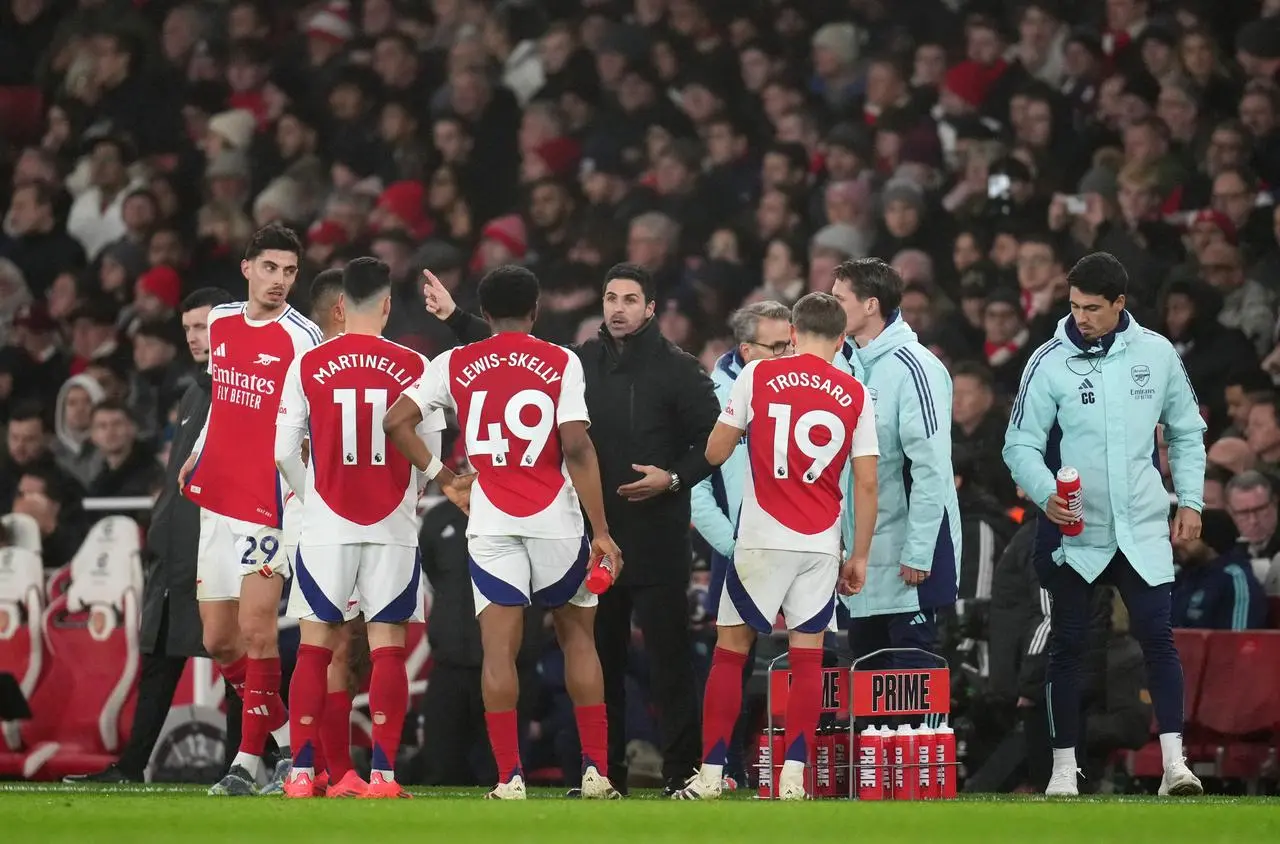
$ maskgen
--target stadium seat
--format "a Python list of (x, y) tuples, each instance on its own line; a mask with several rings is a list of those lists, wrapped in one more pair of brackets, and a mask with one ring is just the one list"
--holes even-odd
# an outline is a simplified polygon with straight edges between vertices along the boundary
[[(140, 596), (143, 584), (138, 526), (128, 517), (114, 516), (98, 521), (70, 564), (70, 588), (52, 602), (44, 615), (43, 630), (53, 659), (48, 678), (38, 686), (32, 705), (34, 718), (22, 732), (27, 753), (21, 774), (27, 779), (58, 779), (68, 774), (96, 770), (113, 761), (124, 741), (135, 701), (139, 653)], [(48, 688), (56, 688), (56, 694), (43, 694)]]
[(1219, 631), (1210, 637), (1202, 694), (1196, 717), (1197, 726), (1207, 732), (1215, 745), (1214, 758), (1220, 777), (1231, 779), (1256, 780), (1274, 762), (1277, 738), (1280, 733), (1280, 631)]
[[(26, 548), (10, 547), (0, 550), (0, 672), (13, 675), (26, 699), (30, 701), (43, 673), (45, 654), (42, 620), (45, 605), (43, 571), (40, 556)], [(19, 721), (0, 721), (0, 733), (3, 737), (0, 752), (16, 755), (22, 748)], [(8, 766), (0, 762), (0, 769), (13, 767), (13, 759)]]
[(0, 517), (0, 522), (7, 530), (12, 538), (12, 546), (31, 551), (40, 557), (42, 551), (42, 542), (39, 527), (35, 519), (29, 515), (18, 513), (13, 513)]
[(40, 139), (44, 118), (44, 103), (42, 93), (37, 86), (0, 86), (0, 135), (20, 146)]

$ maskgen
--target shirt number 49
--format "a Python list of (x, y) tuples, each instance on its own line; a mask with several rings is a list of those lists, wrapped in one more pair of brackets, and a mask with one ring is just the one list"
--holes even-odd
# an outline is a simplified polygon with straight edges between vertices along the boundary
[[(797, 447), (802, 454), (814, 461), (802, 472), (801, 481), (810, 484), (815, 483), (840, 452), (846, 437), (844, 426), (838, 416), (829, 411), (817, 409), (804, 412), (792, 423), (792, 405), (773, 403), (768, 406), (768, 415), (774, 422), (773, 460), (775, 479), (787, 479), (790, 475), (789, 450), (793, 435)], [(814, 441), (813, 432), (814, 428), (824, 428), (828, 433), (827, 441), (821, 443)]]
[[(514, 394), (503, 409), (500, 422), (489, 422), (485, 427), (485, 435), (481, 437), (482, 415), (488, 395), (487, 391), (477, 391), (472, 395), (465, 426), (467, 454), (472, 457), (483, 455), (490, 457), (495, 467), (507, 466), (511, 444), (506, 434), (527, 444), (517, 463), (523, 467), (533, 467), (543, 451), (555, 426), (555, 406), (550, 394), (530, 389)], [(527, 425), (521, 417), (526, 408), (534, 408), (538, 411), (537, 421)]]

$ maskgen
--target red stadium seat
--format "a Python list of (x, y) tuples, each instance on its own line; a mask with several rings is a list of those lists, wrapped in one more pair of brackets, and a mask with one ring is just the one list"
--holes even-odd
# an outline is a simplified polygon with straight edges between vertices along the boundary
[(1193, 722), (1200, 698), (1212, 630), (1174, 629), (1175, 645), (1178, 651), (1184, 674), (1184, 717), (1189, 723)]
[(1197, 714), (1197, 723), (1219, 735), (1236, 737), (1272, 732), (1280, 728), (1280, 631), (1244, 631), (1240, 632), (1217, 632), (1211, 637), (1201, 699)]
[[(138, 636), (142, 582), (139, 535), (136, 523), (119, 515), (98, 521), (70, 565), (72, 583), (66, 594), (54, 600), (44, 617), (44, 631), (53, 659), (49, 679), (40, 685), (32, 703), (34, 717), (22, 734), (27, 751), (21, 775), (29, 779), (58, 779), (68, 774), (96, 770), (113, 761), (126, 739), (135, 700), (139, 655)], [(48, 688), (56, 688), (56, 694), (42, 694)]]
[[(37, 685), (44, 675), (45, 651), (42, 623), (45, 601), (42, 563), (38, 555), (24, 548), (10, 547), (0, 550), (0, 673), (13, 674), (26, 700), (31, 701)], [(18, 773), (21, 769), (21, 721), (0, 721), (0, 776), (7, 772)]]
[(1213, 760), (1220, 778), (1256, 780), (1275, 763), (1277, 741), (1280, 737), (1280, 631), (1254, 631), (1234, 632), (1220, 631), (1213, 634), (1210, 639), (1202, 692), (1196, 719), (1197, 726), (1214, 745)]
[(44, 105), (42, 93), (37, 86), (0, 86), (0, 134), (15, 144), (21, 145), (38, 140), (41, 136), (44, 119)]

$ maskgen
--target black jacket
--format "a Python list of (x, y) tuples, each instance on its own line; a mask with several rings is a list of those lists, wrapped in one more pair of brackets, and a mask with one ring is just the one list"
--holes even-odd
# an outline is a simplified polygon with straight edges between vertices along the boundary
[[(177, 484), (178, 473), (191, 452), (208, 415), (211, 399), (211, 378), (206, 372), (199, 372), (179, 403), (178, 414), (180, 425), (171, 446), (159, 497), (154, 507), (146, 547), (147, 573), (141, 625), (141, 645), (143, 653), (155, 653), (161, 648), (169, 656), (203, 656), (202, 629), (196, 598), (196, 567), (199, 533), (199, 507), (180, 493)], [(168, 615), (167, 635), (163, 643), (157, 640), (166, 611)]]
[(466, 668), (480, 668), (482, 660), (480, 632), (475, 616), (467, 552), (467, 516), (450, 502), (445, 501), (429, 509), (424, 516), (419, 537), (423, 572), (431, 586), (433, 596), (428, 637), (434, 659), (439, 663)]
[[(721, 411), (712, 383), (695, 359), (664, 338), (653, 319), (620, 347), (602, 326), (600, 335), (577, 349), (583, 364), (592, 438), (599, 457), (606, 512), (612, 533), (628, 563), (621, 578), (630, 584), (688, 583), (691, 564), (690, 527), (690, 489), (712, 472), (704, 456), (706, 441)], [(617, 488), (640, 477), (631, 465), (655, 465), (680, 476), (680, 492), (665, 493), (643, 502), (630, 503), (616, 493)]]
[(90, 482), (86, 491), (87, 497), (125, 497), (146, 496), (153, 493), (160, 479), (161, 469), (149, 444), (145, 441), (141, 440), (135, 442), (129, 454), (119, 466), (114, 469), (104, 462), (101, 470)]
[[(583, 365), (591, 437), (598, 455), (606, 514), (612, 536), (622, 550), (626, 564), (619, 582), (635, 585), (688, 582), (692, 559), (690, 536), (690, 488), (712, 472), (704, 456), (706, 441), (721, 411), (710, 378), (702, 371), (696, 359), (665, 339), (652, 319), (620, 347), (602, 326), (599, 336), (574, 349)], [(643, 502), (629, 503), (615, 491), (640, 477), (631, 465), (653, 465), (679, 475), (681, 487), (677, 493), (665, 493)], [(488, 326), (480, 319), (458, 309), (448, 323), (465, 343), (488, 337)]]

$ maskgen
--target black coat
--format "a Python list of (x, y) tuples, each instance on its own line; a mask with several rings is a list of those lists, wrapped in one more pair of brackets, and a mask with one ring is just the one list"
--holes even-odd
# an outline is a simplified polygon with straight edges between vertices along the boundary
[[(712, 472), (703, 452), (721, 410), (712, 382), (694, 358), (664, 338), (653, 319), (620, 347), (602, 326), (600, 336), (583, 344), (578, 350), (583, 365), (592, 439), (599, 457), (606, 513), (612, 534), (627, 562), (621, 579), (636, 586), (689, 581), (691, 562), (690, 529), (690, 489)], [(640, 478), (631, 465), (656, 465), (680, 476), (681, 490), (632, 504), (616, 493), (617, 488)]]
[[(633, 586), (688, 582), (692, 560), (690, 536), (690, 489), (712, 472), (704, 457), (706, 441), (721, 411), (712, 382), (694, 358), (664, 338), (652, 319), (620, 348), (602, 326), (599, 336), (574, 349), (583, 364), (586, 400), (591, 421), (590, 434), (598, 456), (606, 514), (612, 536), (622, 550), (626, 564), (619, 581)], [(679, 475), (681, 490), (632, 504), (616, 493), (619, 487), (640, 478), (631, 465), (654, 465)], [(458, 309), (447, 322), (464, 343), (489, 336), (485, 321)]]
[(428, 636), (434, 659), (440, 663), (463, 668), (479, 668), (483, 659), (479, 626), (475, 618), (473, 595), (468, 563), (466, 530), (468, 522), (467, 516), (450, 502), (446, 501), (431, 508), (424, 516), (419, 537), (423, 572), (431, 586), (433, 596)]
[[(208, 373), (200, 372), (179, 403), (180, 425), (172, 443), (159, 497), (154, 508), (146, 545), (147, 574), (143, 605), (140, 641), (143, 653), (153, 653), (161, 648), (169, 656), (203, 656), (202, 629), (196, 598), (196, 565), (199, 535), (199, 507), (178, 492), (177, 475), (190, 454), (208, 415), (211, 399), (211, 381)], [(168, 620), (166, 640), (159, 643), (159, 633), (167, 611)]]

